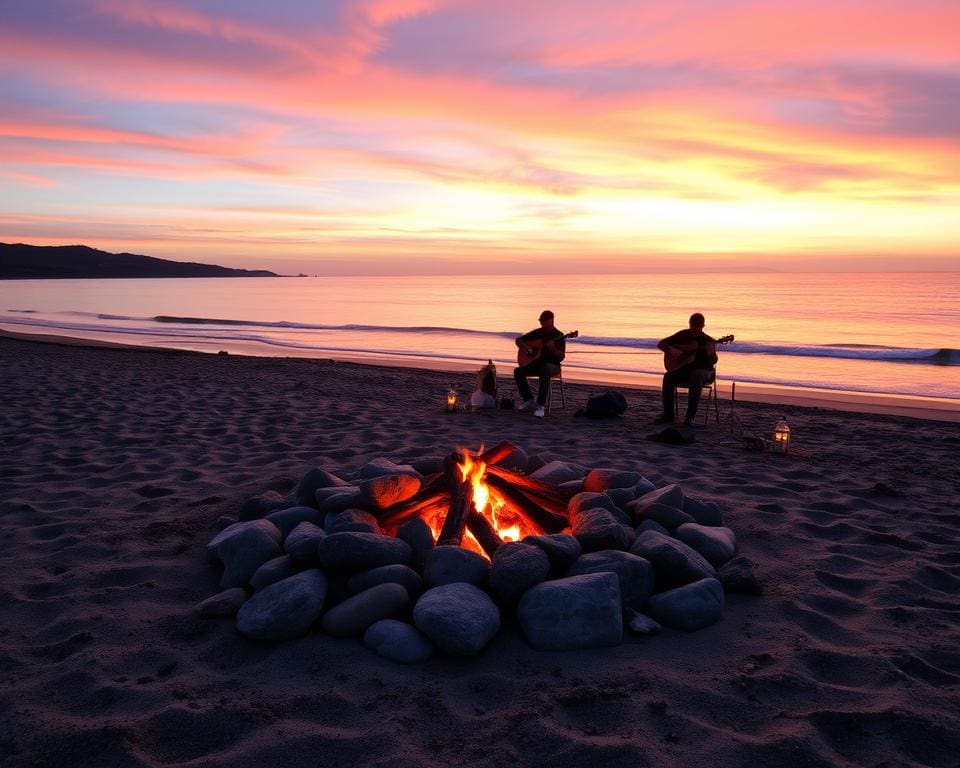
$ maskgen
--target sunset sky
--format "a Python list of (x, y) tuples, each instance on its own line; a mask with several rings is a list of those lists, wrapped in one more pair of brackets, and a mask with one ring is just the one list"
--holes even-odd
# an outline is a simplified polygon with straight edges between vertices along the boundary
[(654, 1), (628, 0), (205, 0), (191, 3), (144, 0), (0, 0), (0, 241), (42, 244), (82, 243), (107, 250), (308, 274), (769, 269), (960, 270), (960, 4), (955, 0)]

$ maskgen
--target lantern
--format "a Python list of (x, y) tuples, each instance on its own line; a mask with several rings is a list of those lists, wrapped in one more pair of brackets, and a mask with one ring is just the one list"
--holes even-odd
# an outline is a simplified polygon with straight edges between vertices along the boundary
[(774, 451), (784, 454), (788, 453), (791, 436), (791, 430), (785, 419), (782, 416), (777, 422), (774, 428)]
[(452, 386), (449, 390), (446, 397), (446, 412), (454, 412), (457, 410), (458, 396), (457, 386)]

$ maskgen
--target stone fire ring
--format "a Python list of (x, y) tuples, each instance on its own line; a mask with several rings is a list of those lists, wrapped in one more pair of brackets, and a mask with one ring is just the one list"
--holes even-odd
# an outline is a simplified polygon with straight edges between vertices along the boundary
[(279, 642), (319, 631), (335, 637), (357, 637), (379, 655), (401, 663), (423, 662), (437, 652), (457, 656), (478, 655), (499, 631), (503, 615), (513, 614), (526, 641), (535, 649), (560, 650), (606, 647), (622, 643), (625, 629), (644, 636), (667, 628), (691, 632), (721, 620), (726, 592), (762, 592), (752, 562), (736, 554), (737, 542), (717, 503), (687, 495), (677, 483), (658, 488), (637, 472), (541, 460), (506, 442), (478, 456), (488, 462), (486, 478), (497, 485), (531, 532), (516, 541), (504, 541), (471, 505), (472, 491), (460, 484), (454, 466), (468, 451), (399, 465), (381, 457), (341, 477), (320, 468), (311, 469), (286, 497), (272, 490), (249, 499), (207, 546), (209, 559), (221, 567), (220, 591), (195, 607), (202, 617), (235, 617), (238, 632), (254, 640)]

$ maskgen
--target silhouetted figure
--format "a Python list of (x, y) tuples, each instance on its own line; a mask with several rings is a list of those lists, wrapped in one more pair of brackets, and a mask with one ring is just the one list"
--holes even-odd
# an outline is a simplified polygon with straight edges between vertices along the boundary
[(664, 362), (667, 370), (663, 377), (662, 390), (663, 413), (654, 420), (658, 423), (673, 423), (675, 410), (675, 390), (678, 385), (688, 386), (688, 405), (684, 421), (685, 426), (692, 426), (700, 400), (702, 386), (711, 383), (715, 376), (714, 367), (718, 360), (715, 340), (704, 332), (705, 319), (701, 313), (695, 313), (689, 317), (689, 328), (681, 330), (659, 342), (658, 347), (664, 354)]

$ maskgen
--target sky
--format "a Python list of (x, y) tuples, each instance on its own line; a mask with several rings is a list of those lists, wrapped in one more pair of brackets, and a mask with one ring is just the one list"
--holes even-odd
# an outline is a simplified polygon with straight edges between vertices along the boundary
[(55, 245), (80, 243), (107, 250), (297, 274), (415, 274), (757, 270), (960, 270), (960, 4), (955, 0), (755, 0), (274, 0), (204, 0), (191, 3), (148, 0), (0, 0), (0, 241)]

